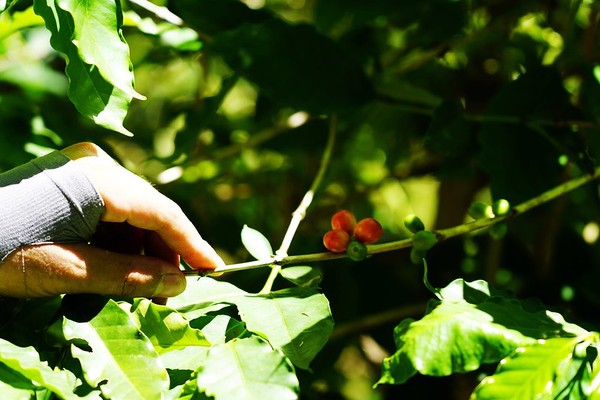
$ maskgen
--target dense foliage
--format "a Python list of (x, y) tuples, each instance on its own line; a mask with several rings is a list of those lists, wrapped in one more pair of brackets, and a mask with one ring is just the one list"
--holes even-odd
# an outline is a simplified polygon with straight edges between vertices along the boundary
[[(0, 392), (5, 399), (53, 398), (318, 399), (457, 398), (600, 398), (599, 319), (600, 204), (597, 185), (569, 186), (577, 177), (595, 180), (600, 149), (600, 5), (592, 0), (518, 1), (482, 0), (244, 0), (0, 0), (0, 172), (50, 150), (88, 139), (101, 145), (129, 169), (146, 177), (182, 206), (205, 237), (229, 263), (307, 254), (301, 264), (228, 273), (218, 277), (190, 277), (186, 292), (161, 306), (144, 299), (129, 300), (89, 295), (30, 300), (0, 299)], [(374, 216), (384, 227), (383, 244), (370, 246), (371, 256), (359, 262), (321, 254), (331, 214), (348, 208), (359, 218)], [(502, 213), (487, 206), (501, 199), (509, 201)], [(423, 224), (404, 226), (405, 217), (415, 213)], [(286, 238), (294, 239), (275, 257), (277, 245)], [(286, 237), (293, 213), (298, 229)], [(476, 216), (478, 231), (467, 228)]]

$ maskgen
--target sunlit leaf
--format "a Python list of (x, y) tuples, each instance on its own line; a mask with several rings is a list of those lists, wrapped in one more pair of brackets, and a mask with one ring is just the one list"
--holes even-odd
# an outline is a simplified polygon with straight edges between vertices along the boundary
[(186, 290), (181, 294), (169, 300), (169, 306), (182, 313), (189, 320), (193, 320), (210, 312), (215, 312), (223, 309), (231, 304), (230, 299), (245, 295), (247, 292), (227, 282), (218, 282), (210, 278), (204, 278), (188, 277)]
[[(40, 360), (40, 354), (32, 347), (20, 347), (0, 338), (0, 362), (5, 366), (12, 370), (18, 377), (18, 379), (11, 379), (9, 383), (15, 384), (20, 380), (26, 379), (32, 387), (45, 387), (57, 395), (65, 399), (80, 399), (81, 397), (73, 393), (77, 385), (76, 377), (70, 371), (64, 370), (55, 370), (49, 367), (47, 363)], [(96, 391), (89, 394), (85, 399), (100, 399), (99, 392)], [(2, 367), (0, 377), (6, 377), (8, 371)], [(7, 394), (3, 392), (3, 396)]]
[(71, 0), (34, 0), (34, 9), (37, 14), (43, 17), (47, 28), (52, 33), (51, 42), (52, 47), (63, 54), (67, 61), (66, 73), (70, 80), (68, 96), (80, 112), (102, 126), (129, 135), (129, 131), (123, 127), (123, 120), (133, 97), (141, 98), (133, 88), (133, 75), (130, 64), (128, 49), (120, 33), (121, 11), (116, 2), (108, 1), (94, 2)]
[(583, 329), (568, 323), (559, 314), (549, 312), (530, 302), (521, 302), (505, 296), (489, 287), (485, 281), (466, 282), (460, 278), (438, 291), (442, 300), (434, 303), (434, 308), (420, 320), (406, 319), (395, 328), (394, 334), (397, 350), (395, 354), (384, 360), (382, 377), (379, 383), (402, 383), (418, 372), (425, 375), (446, 376), (456, 372), (463, 372), (475, 370), (483, 363), (491, 363), (500, 361), (518, 347), (534, 343), (536, 339), (543, 339), (555, 337), (570, 337), (587, 333)]
[(325, 344), (333, 328), (333, 320), (327, 298), (313, 288), (296, 287), (273, 292), (266, 294), (249, 294), (226, 282), (220, 282), (210, 278), (202, 278), (198, 280), (188, 280), (188, 287), (182, 295), (186, 301), (178, 301), (178, 297), (173, 299), (171, 306), (187, 315), (194, 315), (195, 311), (194, 301), (198, 301), (200, 310), (207, 310), (207, 298), (217, 303), (233, 304), (237, 306), (242, 321), (246, 323), (247, 329), (264, 337), (274, 346), (281, 349), (290, 360), (297, 366), (301, 368), (307, 368), (312, 360)]
[(209, 346), (210, 344), (201, 331), (190, 327), (188, 320), (184, 318), (181, 314), (169, 307), (156, 304), (147, 299), (139, 299), (135, 301), (132, 311), (132, 317), (137, 317), (141, 330), (148, 338), (152, 343), (157, 351), (161, 353), (183, 348), (195, 346)]
[(299, 286), (306, 287), (317, 287), (323, 278), (323, 274), (321, 270), (313, 267), (307, 266), (294, 266), (292, 267), (287, 267), (282, 269), (280, 273), (281, 276), (291, 282)]
[(110, 300), (100, 312), (88, 322), (75, 322), (64, 318), (63, 329), (65, 339), (78, 342), (85, 341), (86, 345), (83, 349), (75, 345), (71, 345), (72, 355), (81, 362), (83, 373), (87, 382), (93, 386), (100, 385), (103, 395), (112, 399), (143, 400), (158, 399), (162, 398), (162, 393), (168, 389), (168, 376), (151, 342), (139, 329), (134, 319), (115, 302)]
[(299, 384), (293, 367), (280, 351), (273, 349), (266, 341), (254, 336), (249, 338), (235, 339), (224, 344), (218, 345), (210, 349), (207, 361), (198, 373), (198, 388), (209, 396), (219, 399), (237, 399), (276, 400), (297, 399), (299, 395)]
[(475, 370), (483, 363), (497, 362), (506, 356), (518, 346), (534, 342), (535, 340), (493, 322), (492, 316), (467, 303), (456, 303), (444, 302), (420, 320), (405, 319), (395, 328), (394, 333), (397, 349), (396, 353), (384, 360), (382, 376), (378, 383), (402, 383), (418, 372), (424, 375), (439, 376), (447, 376), (456, 372), (463, 372)]
[(565, 390), (569, 388), (579, 372), (584, 367), (585, 357), (578, 357), (575, 353), (575, 346), (582, 342), (581, 336), (573, 338), (553, 338), (546, 340), (541, 340), (533, 344), (517, 348), (513, 354), (502, 361), (496, 373), (484, 379), (474, 392), (471, 398), (484, 400), (489, 399), (505, 399), (526, 400), (540, 398), (563, 398)]
[(259, 231), (244, 225), (244, 226), (241, 232), (241, 239), (244, 246), (253, 257), (259, 260), (262, 259), (266, 259), (270, 258), (273, 254), (272, 246), (266, 237)]
[(294, 364), (301, 368), (308, 368), (311, 361), (326, 343), (333, 328), (333, 320), (327, 299), (315, 290), (307, 288), (291, 288), (266, 294), (254, 295), (247, 295), (236, 300), (235, 302), (239, 309), (240, 315), (250, 331), (263, 335), (275, 346), (281, 349)]

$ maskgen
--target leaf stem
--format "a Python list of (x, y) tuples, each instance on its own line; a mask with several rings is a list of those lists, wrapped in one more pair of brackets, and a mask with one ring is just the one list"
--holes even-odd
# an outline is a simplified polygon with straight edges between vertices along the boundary
[(259, 293), (269, 293), (277, 276), (280, 272), (282, 267), (281, 261), (287, 258), (289, 248), (296, 233), (300, 223), (304, 219), (307, 210), (311, 203), (325, 175), (330, 163), (335, 143), (335, 139), (337, 131), (337, 117), (333, 114), (330, 119), (327, 143), (323, 153), (319, 169), (309, 189), (305, 194), (296, 210), (292, 214), (291, 220), (280, 246), (275, 255), (273, 267), (267, 280), (264, 286)]
[[(477, 220), (445, 229), (433, 231), (439, 243), (440, 242), (455, 237), (482, 230), (494, 224), (508, 220), (568, 193), (600, 177), (600, 166), (592, 172), (572, 179), (511, 208), (509, 212), (502, 216)], [(348, 258), (345, 253), (322, 252), (309, 254), (275, 257), (268, 260), (260, 260), (249, 262), (229, 265), (207, 273), (220, 273), (265, 267), (271, 265), (278, 267), (277, 274), (283, 266)], [(412, 237), (411, 238), (379, 244), (367, 245), (368, 255), (383, 253), (412, 247)], [(197, 275), (198, 271), (189, 271), (183, 273)]]
[(128, 0), (132, 3), (135, 4), (144, 9), (151, 12), (161, 19), (170, 23), (174, 25), (181, 26), (184, 24), (183, 20), (178, 16), (165, 7), (157, 5), (147, 0)]

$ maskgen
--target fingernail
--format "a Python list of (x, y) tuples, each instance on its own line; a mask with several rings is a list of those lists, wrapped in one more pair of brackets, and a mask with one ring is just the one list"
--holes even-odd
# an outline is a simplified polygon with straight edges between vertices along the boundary
[(177, 295), (184, 291), (186, 286), (186, 282), (184, 277), (178, 274), (165, 274), (162, 278), (159, 289), (155, 295), (155, 297), (172, 297)]

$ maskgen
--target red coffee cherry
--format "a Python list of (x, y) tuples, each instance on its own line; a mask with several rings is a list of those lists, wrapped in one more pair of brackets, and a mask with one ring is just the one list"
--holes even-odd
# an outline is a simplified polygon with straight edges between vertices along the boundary
[(356, 224), (356, 219), (352, 212), (345, 210), (340, 210), (333, 215), (331, 219), (331, 223), (332, 229), (336, 230), (341, 230), (345, 231), (351, 235), (352, 235), (354, 229)]
[(359, 241), (365, 244), (369, 244), (374, 243), (380, 239), (383, 233), (383, 229), (380, 223), (376, 219), (372, 218), (364, 218), (357, 223), (354, 232), (354, 237)]
[(323, 240), (324, 245), (329, 251), (338, 253), (345, 252), (347, 247), (351, 240), (350, 234), (343, 230), (335, 229), (329, 231), (324, 235)]

